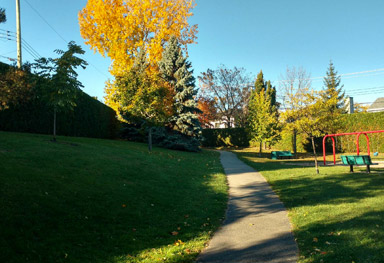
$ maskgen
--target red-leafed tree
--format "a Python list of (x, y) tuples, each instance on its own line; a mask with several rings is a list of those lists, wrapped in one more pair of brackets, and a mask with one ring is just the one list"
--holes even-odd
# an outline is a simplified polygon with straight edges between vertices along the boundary
[(198, 118), (203, 128), (213, 128), (211, 122), (215, 120), (216, 118), (216, 111), (215, 102), (212, 98), (199, 97), (198, 100), (198, 108), (203, 112), (199, 114), (198, 113)]

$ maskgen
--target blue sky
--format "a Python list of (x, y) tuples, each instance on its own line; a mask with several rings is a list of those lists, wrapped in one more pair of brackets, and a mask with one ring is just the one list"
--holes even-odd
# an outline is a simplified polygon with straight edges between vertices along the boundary
[[(189, 57), (197, 76), (208, 68), (215, 69), (221, 64), (231, 67), (243, 67), (255, 77), (260, 70), (263, 70), (265, 78), (271, 80), (279, 88), (278, 81), (288, 66), (302, 67), (313, 76), (313, 88), (320, 89), (323, 85), (320, 77), (325, 75), (330, 59), (334, 62), (337, 71), (341, 74), (346, 94), (353, 96), (358, 103), (373, 102), (377, 97), (384, 96), (384, 15), (384, 1), (380, 0), (321, 0), (263, 0), (196, 0), (197, 5), (190, 23), (199, 25), (198, 44), (189, 46)], [(104, 82), (111, 77), (108, 71), (110, 60), (92, 52), (83, 42), (79, 32), (77, 13), (86, 4), (86, 0), (51, 1), (47, 0), (20, 0), (22, 9), (22, 38), (42, 56), (54, 57), (53, 49), (66, 49), (66, 41), (73, 40), (82, 45), (87, 52), (84, 57), (90, 64), (86, 70), (79, 72), (79, 78), (85, 86), (84, 91), (101, 99), (104, 95)], [(0, 6), (6, 9), (8, 21), (0, 26), (0, 30), (9, 30), (15, 32), (15, 0), (1, 1)], [(0, 34), (0, 62), (9, 62), (7, 57), (16, 58), (16, 42), (1, 38), (5, 34)], [(33, 60), (32, 56), (24, 50), (24, 60)], [(49, 27), (40, 16), (31, 8), (30, 3), (50, 25)], [(52, 28), (57, 31), (59, 35)]]

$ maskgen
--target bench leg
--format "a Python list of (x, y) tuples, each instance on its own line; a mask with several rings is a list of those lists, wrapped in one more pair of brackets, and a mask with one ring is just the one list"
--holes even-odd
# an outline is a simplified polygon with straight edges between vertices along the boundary
[(367, 173), (370, 173), (370, 165), (367, 165)]
[(350, 172), (353, 173), (354, 172), (353, 169), (353, 165), (350, 165)]

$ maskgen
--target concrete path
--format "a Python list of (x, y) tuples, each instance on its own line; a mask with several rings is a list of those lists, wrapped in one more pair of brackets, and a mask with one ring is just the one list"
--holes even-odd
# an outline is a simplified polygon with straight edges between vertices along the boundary
[(228, 263), (233, 262), (239, 263), (244, 262), (284, 263), (297, 261), (298, 253), (297, 245), (291, 232), (291, 226), (288, 219), (286, 210), (283, 205), (264, 178), (252, 168), (248, 166), (238, 159), (235, 154), (228, 152), (221, 151), (221, 162), (228, 177), (229, 189), (229, 199), (228, 208), (223, 226), (215, 233), (208, 247), (198, 257), (197, 262), (202, 263), (224, 262)]

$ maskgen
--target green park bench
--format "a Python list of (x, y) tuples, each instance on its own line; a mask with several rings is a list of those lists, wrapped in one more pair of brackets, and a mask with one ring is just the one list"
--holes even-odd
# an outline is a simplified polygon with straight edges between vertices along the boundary
[(366, 165), (367, 169), (367, 173), (370, 173), (370, 165), (377, 165), (377, 163), (372, 163), (371, 159), (369, 155), (341, 155), (341, 159), (343, 164), (345, 165), (349, 165), (350, 167), (350, 172), (354, 173), (353, 168), (354, 165), (358, 166), (362, 165)]
[(271, 159), (277, 160), (278, 159), (289, 158), (293, 158), (293, 156), (291, 152), (289, 151), (272, 151), (271, 154)]

